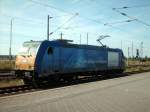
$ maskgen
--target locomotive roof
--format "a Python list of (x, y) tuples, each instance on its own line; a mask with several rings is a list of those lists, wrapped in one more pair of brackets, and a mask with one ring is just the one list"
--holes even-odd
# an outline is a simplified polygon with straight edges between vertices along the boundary
[(103, 49), (107, 50), (120, 51), (120, 49), (116, 48), (110, 48), (106, 46), (102, 46), (90, 45), (83, 44), (79, 44), (69, 43), (74, 41), (70, 40), (63, 40), (57, 39), (59, 40), (49, 41), (52, 45), (53, 42), (53, 45), (57, 46), (58, 44), (58, 46), (71, 47), (79, 48), (88, 49)]
[(92, 45), (80, 44), (82, 45), (79, 44), (69, 43), (74, 41), (70, 40), (63, 39), (62, 40), (60, 39), (56, 39), (58, 40), (47, 41), (49, 40), (41, 41), (30, 41), (24, 42), (24, 45), (32, 44), (36, 44), (45, 43), (49, 44), (53, 46), (57, 46), (70, 47), (78, 48), (89, 49), (102, 49), (107, 50), (120, 51), (120, 49), (116, 48), (111, 48), (104, 46), (98, 46)]

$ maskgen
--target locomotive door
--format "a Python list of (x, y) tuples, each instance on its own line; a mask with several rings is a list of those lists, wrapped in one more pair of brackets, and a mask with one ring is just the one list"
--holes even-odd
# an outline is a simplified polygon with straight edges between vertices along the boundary
[(60, 72), (60, 48), (58, 47), (53, 48), (54, 51), (53, 56), (53, 72), (57, 73)]
[(49, 47), (47, 52), (48, 54), (48, 60), (47, 60), (49, 65), (48, 66), (49, 72), (53, 72), (53, 68), (54, 58), (54, 51), (53, 47)]

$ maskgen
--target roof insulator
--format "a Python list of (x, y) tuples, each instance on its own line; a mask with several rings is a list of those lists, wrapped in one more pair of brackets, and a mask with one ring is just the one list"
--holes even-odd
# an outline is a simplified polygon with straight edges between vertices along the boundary
[(125, 9), (130, 7), (124, 6), (123, 8)]
[(127, 16), (127, 14), (123, 13), (121, 13), (122, 15)]

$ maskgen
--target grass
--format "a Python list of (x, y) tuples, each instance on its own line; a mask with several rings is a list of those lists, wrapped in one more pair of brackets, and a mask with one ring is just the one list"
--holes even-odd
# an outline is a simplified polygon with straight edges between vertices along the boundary
[(19, 79), (6, 79), (8, 80), (4, 79), (6, 80), (0, 80), (0, 88), (9, 87), (23, 85), (24, 84), (23, 80)]
[(126, 68), (125, 72), (127, 73), (128, 72), (141, 72), (144, 71), (142, 72), (146, 71), (150, 71), (150, 66), (143, 66), (145, 67), (141, 66), (136, 66), (138, 67), (132, 67)]
[(146, 61), (134, 60), (128, 60), (130, 61), (126, 62), (126, 66), (127, 64), (125, 72), (130, 72), (139, 71), (150, 70), (150, 61)]
[(14, 70), (15, 66), (15, 60), (0, 60), (0, 68), (1, 72), (3, 69), (5, 71), (10, 70)]

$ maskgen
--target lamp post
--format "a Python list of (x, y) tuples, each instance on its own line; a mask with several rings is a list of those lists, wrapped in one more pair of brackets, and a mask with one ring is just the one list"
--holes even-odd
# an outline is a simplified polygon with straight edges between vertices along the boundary
[(10, 61), (12, 57), (12, 29), (13, 21), (13, 17), (10, 22), (10, 40), (9, 53)]
[(48, 14), (47, 23), (47, 40), (49, 40), (49, 35), (50, 35), (49, 30), (49, 26), (50, 22), (49, 24), (49, 19), (53, 18), (49, 15)]

